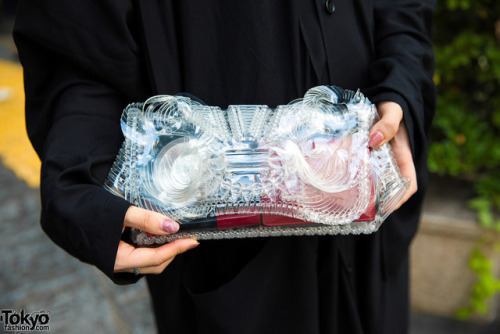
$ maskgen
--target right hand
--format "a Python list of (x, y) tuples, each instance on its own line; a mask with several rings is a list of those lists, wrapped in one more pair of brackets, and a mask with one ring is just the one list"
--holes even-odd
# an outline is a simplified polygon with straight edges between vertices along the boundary
[[(115, 261), (114, 273), (129, 272), (133, 273), (135, 268), (140, 268), (139, 274), (160, 274), (173, 260), (175, 256), (199, 245), (198, 241), (194, 239), (180, 239), (156, 248), (145, 248), (135, 247), (123, 241), (120, 241)], [(130, 206), (126, 213), (124, 221), (124, 228), (129, 227), (139, 229), (146, 232), (158, 235), (165, 235), (174, 233), (178, 231), (179, 227), (177, 223), (158, 213), (133, 206)]]
[(409, 189), (403, 198), (396, 206), (393, 211), (397, 210), (405, 202), (418, 190), (416, 172), (413, 160), (408, 131), (405, 123), (403, 119), (403, 111), (400, 105), (391, 101), (382, 101), (377, 106), (378, 111), (381, 118), (372, 128), (370, 134), (370, 147), (374, 148), (389, 142), (392, 148), (393, 154), (399, 168), (402, 177), (410, 180)]

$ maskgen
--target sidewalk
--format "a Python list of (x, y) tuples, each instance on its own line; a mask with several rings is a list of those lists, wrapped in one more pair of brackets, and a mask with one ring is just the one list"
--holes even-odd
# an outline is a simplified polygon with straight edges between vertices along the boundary
[[(0, 310), (11, 309), (29, 312), (50, 311), (50, 333), (88, 333), (97, 329), (99, 333), (154, 333), (154, 325), (145, 280), (130, 286), (116, 286), (97, 270), (73, 258), (53, 244), (41, 230), (39, 224), (39, 197), (38, 190), (32, 189), (16, 178), (12, 172), (0, 165), (0, 221), (2, 228), (2, 241), (0, 245), (0, 251), (2, 255), (0, 275)], [(3, 324), (0, 324), (0, 333), (3, 333)]]

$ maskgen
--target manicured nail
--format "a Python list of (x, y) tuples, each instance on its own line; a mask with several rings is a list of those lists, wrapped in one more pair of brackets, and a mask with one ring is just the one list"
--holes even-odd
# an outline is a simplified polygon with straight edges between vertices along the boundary
[(165, 219), (162, 223), (161, 229), (164, 231), (168, 233), (176, 233), (179, 229), (179, 224), (171, 220), (167, 219)]
[(371, 137), (369, 141), (369, 146), (373, 148), (377, 147), (381, 144), (384, 139), (384, 135), (379, 131), (376, 131)]

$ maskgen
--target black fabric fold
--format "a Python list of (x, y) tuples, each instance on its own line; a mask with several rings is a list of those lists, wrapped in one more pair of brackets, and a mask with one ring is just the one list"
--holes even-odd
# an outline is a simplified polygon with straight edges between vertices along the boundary
[[(24, 70), (26, 101), (26, 118), (28, 135), (42, 161), (41, 182), (41, 196), (42, 204), (41, 223), (43, 228), (55, 243), (80, 260), (95, 265), (116, 283), (134, 283), (138, 278), (114, 274), (114, 260), (123, 225), (123, 218), (130, 204), (104, 190), (102, 184), (123, 140), (119, 123), (121, 112), (129, 102), (145, 100), (149, 88), (145, 78), (146, 73), (136, 40), (137, 32), (133, 30), (135, 22), (130, 14), (131, 6), (119, 1), (92, 3), (81, 1), (62, 3), (47, 1), (28, 2), (20, 1), (14, 31), (14, 36)], [(90, 18), (94, 18), (92, 28), (86, 28)]]

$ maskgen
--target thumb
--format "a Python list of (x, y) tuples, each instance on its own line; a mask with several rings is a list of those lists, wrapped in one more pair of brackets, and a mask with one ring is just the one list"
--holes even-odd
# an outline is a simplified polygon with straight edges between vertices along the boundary
[(161, 235), (171, 234), (176, 233), (179, 229), (179, 224), (176, 222), (159, 213), (134, 206), (130, 206), (126, 213), (124, 221), (124, 226), (138, 229), (152, 234)]
[(399, 126), (403, 117), (403, 113), (402, 109), (399, 104), (391, 101), (384, 101), (377, 104), (378, 112), (381, 118), (372, 128), (370, 133), (369, 146), (373, 148), (377, 147), (390, 141), (396, 134), (398, 132)]

